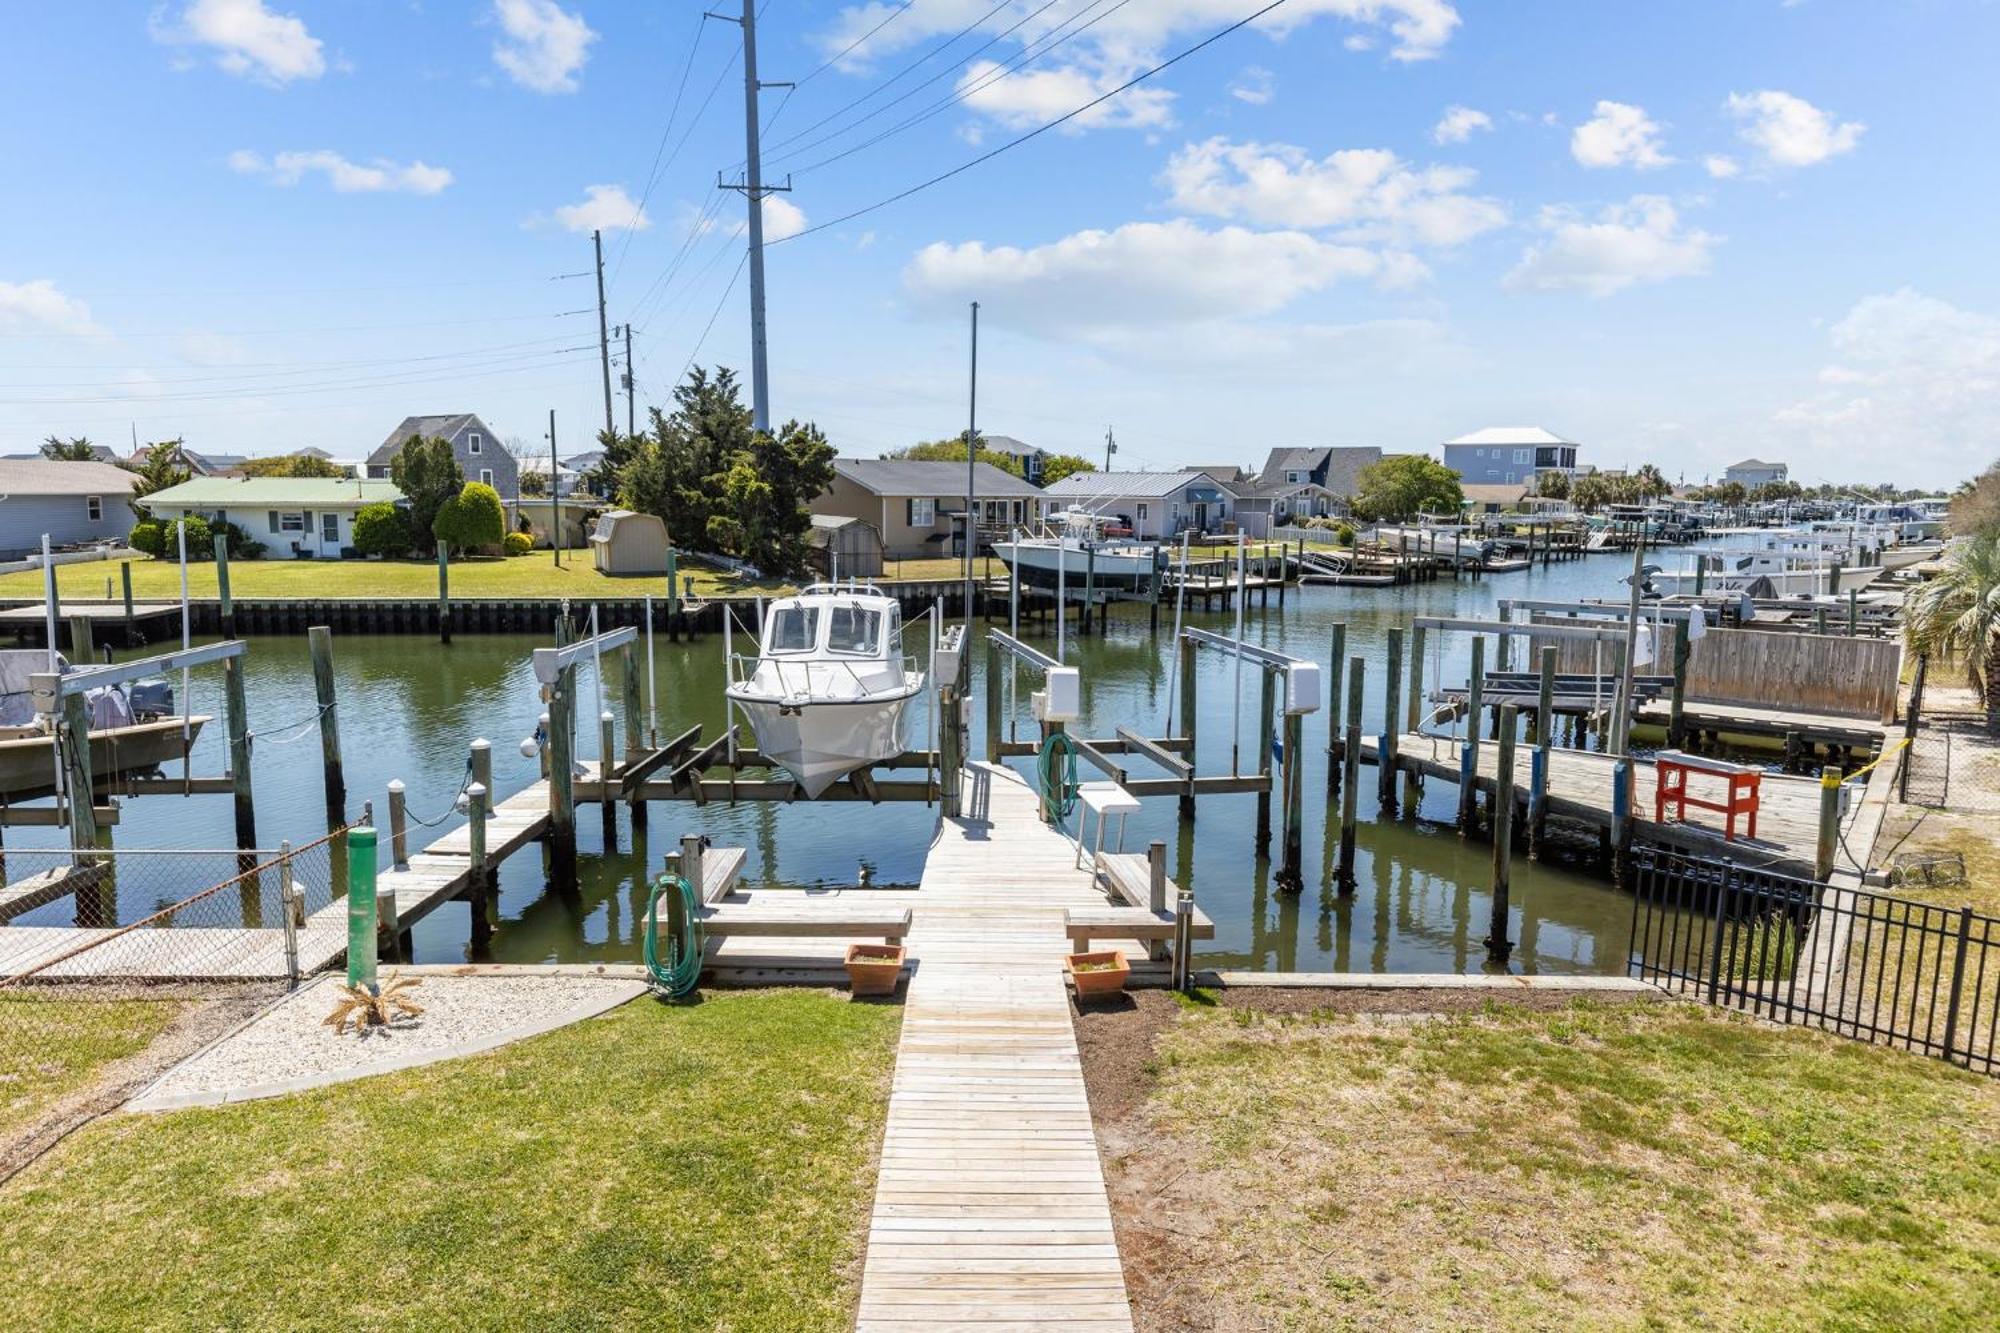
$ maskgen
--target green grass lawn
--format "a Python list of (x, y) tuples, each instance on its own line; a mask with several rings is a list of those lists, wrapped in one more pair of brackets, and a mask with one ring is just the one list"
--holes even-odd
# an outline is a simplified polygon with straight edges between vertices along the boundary
[(0, 1144), (27, 1127), (63, 1098), (85, 1087), (105, 1065), (140, 1052), (172, 1022), (183, 1006), (173, 1001), (80, 1001), (0, 990)]
[(900, 1010), (813, 991), (722, 994), (685, 1008), (640, 999), (604, 1017), (486, 1055), (273, 1101), (95, 1122), (0, 1190), (0, 1328), (288, 1329), (433, 1328), (832, 1330), (849, 1326)]
[(1138, 1116), (1151, 1139), (1118, 1169), (1121, 1180), (1166, 1181), (1120, 1234), (1128, 1262), (1143, 1243), (1163, 1246), (1152, 1267), (1198, 1297), (1222, 1326), (1239, 1317), (1268, 1328), (1986, 1328), (2000, 1303), (2000, 1083), (1920, 1058), (1685, 1005), (1493, 1011), (1395, 1024), (1342, 1016), (1284, 1017), (1218, 1009), (1180, 1013), (1155, 1049), (1158, 1083)]
[[(280, 559), (237, 560), (230, 567), (232, 595), (245, 599), (434, 598), (439, 588), (435, 561), (323, 561)], [(616, 599), (667, 595), (665, 577), (609, 577), (596, 572), (587, 551), (566, 552), (559, 567), (549, 551), (539, 550), (520, 557), (468, 559), (450, 565), (449, 586), (454, 597)], [(123, 596), (117, 561), (58, 566), (58, 594), (64, 601)], [(778, 580), (751, 581), (702, 566), (683, 564), (682, 595), (703, 597), (789, 590), (797, 583)], [(132, 563), (134, 597), (140, 600), (177, 600), (181, 592), (178, 562), (138, 557)], [(937, 559), (889, 562), (886, 579), (928, 580), (961, 578), (963, 561)], [(0, 598), (42, 598), (43, 574), (37, 570), (0, 576)], [(189, 592), (198, 599), (218, 595), (214, 562), (190, 561)], [(976, 571), (982, 576), (1004, 574), (1002, 563), (983, 557)]]

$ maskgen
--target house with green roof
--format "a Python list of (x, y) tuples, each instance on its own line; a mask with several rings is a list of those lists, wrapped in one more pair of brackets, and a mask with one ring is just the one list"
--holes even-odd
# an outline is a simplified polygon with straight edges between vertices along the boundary
[(188, 515), (230, 522), (265, 544), (271, 558), (338, 558), (352, 550), (354, 515), (365, 505), (403, 500), (401, 490), (391, 481), (349, 478), (202, 477), (150, 494), (141, 503), (162, 523)]

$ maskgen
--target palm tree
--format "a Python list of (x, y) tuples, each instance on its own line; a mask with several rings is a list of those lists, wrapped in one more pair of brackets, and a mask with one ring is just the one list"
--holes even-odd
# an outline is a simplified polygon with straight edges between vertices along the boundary
[(1968, 684), (1984, 701), (1989, 729), (2000, 730), (2000, 534), (1989, 534), (1957, 543), (1946, 553), (1943, 571), (1916, 591), (1906, 611), (1905, 636), (1908, 647), (1917, 653), (1962, 661)]
[(1634, 474), (1642, 499), (1649, 499), (1669, 495), (1672, 491), (1672, 485), (1656, 465), (1649, 462), (1641, 465)]

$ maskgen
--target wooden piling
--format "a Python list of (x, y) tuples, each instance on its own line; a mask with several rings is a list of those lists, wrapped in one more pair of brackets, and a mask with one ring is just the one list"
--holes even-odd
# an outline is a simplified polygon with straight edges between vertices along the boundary
[(1833, 872), (1840, 831), (1841, 772), (1837, 767), (1822, 767), (1819, 816), (1813, 878), (1824, 884)]
[(324, 626), (315, 626), (308, 629), (309, 652), (318, 712), (318, 727), (322, 744), (323, 787), (327, 830), (332, 833), (345, 825), (345, 788), (332, 660), (331, 628)]
[(1387, 631), (1384, 728), (1378, 758), (1378, 783), (1380, 800), (1385, 812), (1393, 816), (1395, 812), (1395, 780), (1398, 748), (1398, 728), (1400, 719), (1399, 688), (1402, 669), (1402, 653), (1403, 633), (1401, 627), (1390, 627)]
[(1621, 887), (1625, 884), (1627, 859), (1633, 828), (1632, 794), (1633, 786), (1633, 769), (1630, 759), (1620, 758), (1612, 765), (1612, 819), (1607, 835), (1612, 857), (1612, 875), (1614, 882)]
[(70, 654), (72, 665), (85, 666), (91, 663), (95, 655), (93, 627), (89, 616), (80, 613), (69, 616)]
[(1330, 796), (1339, 793), (1343, 751), (1342, 728), (1342, 675), (1345, 665), (1344, 657), (1346, 625), (1342, 621), (1332, 626), (1328, 669), (1327, 698), (1329, 721), (1327, 750), (1327, 790)]
[(1540, 651), (1536, 731), (1536, 747), (1531, 768), (1529, 835), (1531, 859), (1538, 858), (1547, 818), (1547, 791), (1551, 768), (1555, 719), (1553, 710), (1554, 688), (1558, 651), (1556, 645), (1545, 645)]
[(132, 589), (131, 561), (120, 561), (120, 568), (122, 592), (123, 614), (128, 646), (134, 637), (136, 632), (133, 587)]
[[(635, 646), (628, 644), (620, 649), (622, 729), (623, 747), (621, 765), (628, 768), (641, 759), (645, 742), (642, 682), (643, 673)], [(645, 827), (647, 820), (647, 804), (636, 783), (627, 799), (629, 814), (635, 830)]]
[(243, 660), (240, 656), (224, 659), (225, 706), (234, 810), (235, 833), (239, 849), (256, 847), (256, 829), (251, 777), (251, 750), (243, 674)]
[[(1167, 894), (1166, 845), (1163, 840), (1154, 840), (1149, 845), (1147, 854), (1149, 883), (1149, 909), (1157, 915), (1164, 914), (1168, 909)], [(1148, 942), (1148, 957), (1154, 961), (1165, 961), (1169, 955), (1168, 941), (1156, 939)]]
[(1514, 773), (1516, 722), (1516, 704), (1506, 702), (1498, 709), (1501, 723), (1493, 808), (1492, 909), (1488, 936), (1485, 941), (1488, 963), (1505, 967), (1513, 947), (1508, 938), (1512, 830), (1514, 807)]
[(440, 539), (437, 550), (438, 570), (438, 625), (440, 642), (448, 645), (451, 641), (451, 610), (449, 594), (448, 572), (449, 552), (447, 544)]
[(1282, 857), (1276, 883), (1281, 892), (1299, 892), (1303, 886), (1302, 859), (1303, 825), (1303, 716), (1286, 711), (1283, 715), (1283, 762), (1281, 770), (1284, 787)]
[[(64, 779), (69, 801), (69, 828), (71, 849), (82, 851), (92, 850), (97, 846), (98, 831), (95, 814), (94, 782), (90, 751), (88, 705), (82, 693), (70, 693), (62, 696), (63, 763)], [(84, 894), (78, 893), (78, 903), (82, 903)]]
[[(1420, 624), (1412, 627), (1408, 668), (1408, 684), (1403, 731), (1413, 734), (1420, 730), (1423, 713), (1424, 652), (1426, 639), (1426, 628)], [(1419, 799), (1419, 776), (1414, 769), (1407, 769), (1403, 778), (1403, 804), (1412, 811), (1416, 811)], [(1391, 729), (1397, 725), (1393, 712), (1387, 720)]]
[(405, 784), (399, 779), (392, 779), (387, 787), (392, 866), (399, 869), (407, 866), (407, 801)]
[(576, 877), (576, 852), (574, 770), (576, 666), (562, 667), (550, 692), (547, 748), (549, 775), (549, 840), (552, 881), (561, 893), (574, 889)]
[(1476, 635), (1472, 638), (1470, 669), (1468, 684), (1466, 738), (1461, 747), (1457, 824), (1462, 837), (1476, 828), (1477, 816), (1476, 774), (1479, 739), (1483, 724), (1483, 684), (1485, 635)]
[(1353, 868), (1358, 814), (1358, 785), (1361, 742), (1361, 723), (1365, 669), (1365, 658), (1358, 656), (1351, 659), (1348, 684), (1346, 733), (1343, 756), (1344, 780), (1340, 820), (1340, 838), (1337, 877), (1342, 893), (1352, 893), (1354, 886)]
[(1267, 668), (1260, 670), (1261, 681), (1256, 735), (1257, 753), (1257, 775), (1264, 780), (1256, 796), (1255, 850), (1259, 857), (1268, 857), (1272, 832), (1272, 794), (1271, 789), (1273, 726), (1273, 709), (1275, 673)]
[(216, 568), (220, 630), (223, 638), (230, 639), (237, 637), (233, 601), (231, 590), (228, 542), (226, 530), (218, 529), (214, 534), (213, 549)]

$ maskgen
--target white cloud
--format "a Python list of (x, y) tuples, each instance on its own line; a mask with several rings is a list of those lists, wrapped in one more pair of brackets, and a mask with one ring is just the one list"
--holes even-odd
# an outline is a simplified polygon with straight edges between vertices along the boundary
[(1433, 129), (1432, 138), (1437, 143), (1442, 144), (1467, 142), (1475, 130), (1491, 130), (1493, 122), (1488, 114), (1465, 106), (1454, 105), (1447, 108), (1442, 117)]
[(620, 185), (599, 184), (586, 187), (584, 201), (554, 209), (555, 218), (569, 231), (583, 233), (618, 230), (644, 231), (653, 224), (638, 203), (632, 199)]
[(552, 0), (493, 0), (493, 14), (506, 36), (493, 44), (493, 60), (519, 85), (542, 93), (567, 93), (579, 90), (578, 75), (588, 58), (589, 48), (600, 37), (579, 14), (565, 11)]
[(1234, 226), (1210, 230), (1188, 220), (1129, 223), (1112, 230), (1086, 230), (1036, 248), (936, 243), (919, 250), (903, 273), (904, 290), (915, 304), (931, 310), (955, 310), (971, 299), (981, 300), (982, 314), (1002, 325), (1057, 338), (1100, 336), (1109, 331), (1146, 328), (1168, 323), (1246, 318), (1275, 312), (1298, 297), (1344, 280), (1406, 281), (1412, 261), (1406, 256), (1385, 256), (1363, 247), (1325, 241), (1299, 231), (1256, 231)]
[(1794, 95), (1780, 91), (1766, 90), (1748, 94), (1731, 94), (1725, 108), (1743, 124), (1738, 134), (1758, 149), (1768, 164), (1792, 167), (1814, 165), (1852, 150), (1866, 127), (1858, 122), (1837, 123), (1829, 113)]
[(1642, 107), (1601, 99), (1595, 104), (1593, 117), (1575, 127), (1571, 141), (1572, 154), (1577, 162), (1589, 168), (1605, 168), (1626, 165), (1642, 170), (1663, 167), (1674, 161), (1661, 151), (1659, 139), (1661, 127), (1649, 118)]
[(1464, 193), (1476, 180), (1476, 171), (1460, 167), (1412, 168), (1387, 149), (1344, 149), (1317, 160), (1291, 145), (1236, 142), (1217, 137), (1184, 147), (1171, 158), (1162, 176), (1175, 207), (1198, 214), (1288, 227), (1349, 229), (1350, 239), (1385, 238), (1434, 246), (1453, 246), (1506, 223), (1506, 211), (1497, 201)]
[(807, 216), (800, 208), (781, 195), (770, 194), (763, 197), (761, 210), (765, 242), (770, 243), (786, 239), (805, 230), (808, 224)]
[(1503, 281), (1512, 290), (1579, 290), (1601, 298), (1635, 285), (1707, 272), (1712, 250), (1720, 237), (1683, 226), (1672, 203), (1661, 196), (1637, 195), (1625, 203), (1606, 207), (1595, 220), (1587, 220), (1567, 209), (1546, 209), (1540, 222), (1549, 238), (1525, 251), (1519, 263)]
[[(1138, 65), (1107, 65), (1093, 70), (1077, 64), (1002, 75), (1003, 65), (993, 61), (978, 61), (969, 66), (956, 83), (965, 105), (1013, 128), (1028, 128), (1047, 123), (1117, 88), (1137, 72)], [(1141, 85), (1101, 104), (1065, 123), (1069, 133), (1095, 127), (1147, 128), (1170, 125), (1173, 94), (1165, 89)]]
[(311, 35), (303, 21), (291, 15), (273, 13), (262, 0), (192, 0), (171, 20), (164, 9), (156, 13), (150, 27), (155, 39), (166, 44), (203, 46), (213, 49), (218, 66), (231, 73), (250, 76), (278, 86), (296, 79), (316, 79), (325, 72), (326, 64), (321, 41)]
[(65, 295), (51, 279), (37, 279), (19, 283), (0, 281), (0, 330), (18, 333), (41, 332), (104, 337), (106, 332), (94, 322), (84, 301)]
[(1231, 96), (1250, 105), (1262, 106), (1267, 104), (1273, 99), (1275, 91), (1275, 74), (1267, 68), (1254, 65), (1244, 68), (1236, 80), (1230, 84), (1228, 90)]
[(1727, 155), (1713, 154), (1704, 158), (1704, 166), (1710, 176), (1716, 179), (1725, 179), (1732, 178), (1740, 174), (1741, 167), (1737, 160)]
[(1967, 310), (1907, 288), (1860, 299), (1829, 332), (1834, 359), (1819, 373), (1820, 391), (1775, 413), (1776, 424), (1849, 480), (1860, 458), (1883, 460), (1881, 471), (1935, 485), (1953, 484), (1990, 460), (1993, 440), (2000, 437), (2000, 318)]
[(452, 183), (452, 171), (417, 161), (402, 165), (386, 159), (375, 159), (365, 164), (354, 162), (333, 150), (281, 151), (268, 159), (251, 150), (237, 150), (227, 158), (230, 169), (242, 174), (259, 176), (278, 186), (294, 186), (310, 174), (321, 174), (336, 193), (396, 192), (435, 196)]

